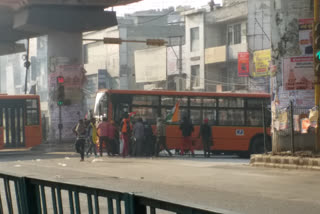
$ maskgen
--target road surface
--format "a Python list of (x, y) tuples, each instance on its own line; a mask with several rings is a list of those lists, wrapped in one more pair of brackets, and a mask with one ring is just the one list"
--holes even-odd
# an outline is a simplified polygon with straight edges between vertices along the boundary
[(104, 157), (96, 159), (92, 157), (80, 163), (78, 155), (71, 153), (58, 152), (45, 154), (13, 155), (0, 157), (0, 171), (6, 173), (74, 183), (83, 185), (141, 194), (150, 197), (211, 209), (222, 209), (239, 213), (258, 214), (295, 213), (299, 214), (303, 213), (316, 214), (320, 213), (320, 172), (316, 171), (293, 170), (262, 168), (256, 168), (249, 166), (249, 160), (236, 158), (231, 156), (216, 156), (210, 159), (186, 157), (182, 158), (128, 158), (124, 159), (118, 157), (112, 158)]

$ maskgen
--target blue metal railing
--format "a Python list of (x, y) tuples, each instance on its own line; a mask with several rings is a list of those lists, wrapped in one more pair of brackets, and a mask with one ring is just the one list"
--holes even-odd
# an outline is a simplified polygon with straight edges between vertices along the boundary
[[(79, 214), (83, 213), (96, 214), (104, 213), (113, 214), (156, 214), (158, 210), (162, 210), (180, 214), (216, 214), (222, 212), (217, 212), (200, 209), (164, 201), (131, 194), (90, 187), (31, 178), (8, 175), (0, 173), (0, 180), (3, 184), (3, 189), (0, 185), (0, 214), (5, 213), (11, 214), (15, 213), (24, 214), (48, 214), (46, 213), (62, 214), (65, 212), (72, 214)], [(87, 197), (80, 197), (80, 194)], [(81, 203), (84, 199), (86, 203)]]

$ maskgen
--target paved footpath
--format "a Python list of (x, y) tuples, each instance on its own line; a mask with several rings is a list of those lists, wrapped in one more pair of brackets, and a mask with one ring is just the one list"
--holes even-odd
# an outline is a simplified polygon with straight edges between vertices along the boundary
[(83, 162), (79, 162), (79, 157), (73, 153), (62, 153), (49, 153), (42, 155), (38, 154), (32, 155), (27, 153), (24, 157), (16, 156), (0, 157), (0, 172), (74, 183), (82, 185), (91, 186), (127, 192), (133, 192), (160, 199), (207, 208), (215, 208), (233, 211), (237, 213), (262, 214), (268, 213), (273, 214), (299, 213), (320, 214), (320, 172), (316, 171), (261, 168), (249, 167), (249, 160), (216, 157), (208, 160), (201, 158), (192, 159), (188, 157), (183, 159), (175, 158), (142, 159), (126, 158), (89, 158)]

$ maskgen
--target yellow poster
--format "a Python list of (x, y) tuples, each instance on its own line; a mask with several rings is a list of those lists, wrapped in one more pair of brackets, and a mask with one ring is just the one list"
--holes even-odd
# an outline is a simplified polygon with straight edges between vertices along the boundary
[(264, 50), (256, 51), (254, 53), (254, 59), (255, 68), (253, 74), (254, 77), (261, 77), (270, 75), (270, 71), (271, 53), (271, 49), (266, 49), (268, 50)]

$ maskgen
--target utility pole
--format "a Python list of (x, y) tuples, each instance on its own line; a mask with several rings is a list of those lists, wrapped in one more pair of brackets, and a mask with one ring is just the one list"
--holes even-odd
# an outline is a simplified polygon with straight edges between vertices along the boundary
[[(318, 28), (319, 26), (319, 0), (314, 0), (314, 16), (313, 35), (314, 35), (313, 40), (313, 48), (314, 58), (315, 82), (316, 80), (315, 87), (315, 106), (319, 107), (320, 85), (320, 74), (317, 70), (317, 59), (318, 51), (317, 46), (319, 46), (319, 44), (316, 44), (317, 39), (317, 35), (316, 29), (318, 24)], [(318, 117), (316, 133), (316, 137), (315, 148), (316, 152), (318, 152), (320, 148), (320, 138), (319, 115)]]
[(27, 42), (27, 47), (25, 59), (24, 58), (25, 62), (24, 65), (26, 69), (25, 84), (25, 89), (24, 91), (26, 95), (27, 93), (27, 88), (28, 72), (31, 64), (29, 60), (29, 54), (30, 44), (30, 40), (28, 37)]
[(182, 91), (182, 68), (183, 70), (182, 65), (183, 67), (182, 62), (182, 36), (180, 36), (179, 39), (179, 60), (178, 58), (179, 62), (179, 87), (178, 91)]

